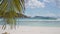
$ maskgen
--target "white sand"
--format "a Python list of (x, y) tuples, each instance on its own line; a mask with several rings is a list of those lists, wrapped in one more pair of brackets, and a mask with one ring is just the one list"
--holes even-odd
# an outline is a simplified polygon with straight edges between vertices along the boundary
[(6, 30), (2, 30), (1, 28), (1, 24), (0, 26), (0, 34), (3, 32), (9, 32), (11, 34), (60, 34), (60, 27), (39, 27), (27, 26), (21, 26), (17, 27), (16, 31), (15, 29), (10, 30), (12, 29), (8, 29), (10, 28), (7, 26), (8, 28)]

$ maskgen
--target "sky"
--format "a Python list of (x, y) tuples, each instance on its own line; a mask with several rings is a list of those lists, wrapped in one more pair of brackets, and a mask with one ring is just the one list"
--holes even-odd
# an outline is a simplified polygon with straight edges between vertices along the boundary
[(42, 16), (55, 17), (60, 17), (60, 0), (26, 0), (25, 3), (25, 7), (26, 9), (24, 14), (28, 16), (34, 17), (35, 16)]

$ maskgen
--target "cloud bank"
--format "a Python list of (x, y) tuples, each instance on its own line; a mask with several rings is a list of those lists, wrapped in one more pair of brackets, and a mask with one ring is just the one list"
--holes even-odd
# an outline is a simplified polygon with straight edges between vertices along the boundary
[[(26, 0), (26, 4), (25, 4), (26, 8), (31, 8), (32, 9), (36, 8), (37, 11), (37, 8), (39, 8), (39, 9), (47, 7), (46, 5), (48, 3), (48, 5), (52, 4), (53, 7), (52, 8), (56, 8), (57, 9), (57, 8), (60, 8), (60, 0), (42, 0), (41, 2), (40, 0)], [(60, 16), (60, 14), (58, 14), (59, 11), (58, 11), (56, 9), (57, 13), (54, 13), (55, 10), (52, 9), (50, 9), (53, 10), (53, 12), (49, 10), (48, 11), (45, 11), (46, 12), (43, 11), (39, 13), (39, 12), (34, 10), (34, 12), (33, 13), (30, 13), (28, 12), (28, 14), (27, 15), (29, 15), (29, 16), (49, 16), (49, 17), (53, 17), (53, 16), (56, 17), (56, 16)], [(48, 6), (50, 8), (51, 6)], [(56, 4), (56, 6), (54, 6)], [(56, 7), (58, 7), (56, 8)], [(47, 8), (48, 9), (48, 8)], [(43, 9), (44, 10), (44, 9)], [(30, 11), (31, 12), (31, 11)], [(44, 14), (45, 13), (45, 14)], [(58, 14), (58, 15), (57, 14)]]
[[(47, 6), (45, 6), (46, 4), (47, 3), (52, 3), (56, 4), (56, 7), (60, 7), (60, 0), (43, 0), (43, 2), (42, 2), (38, 0), (26, 0), (26, 4), (25, 5), (28, 9), (28, 7), (33, 8), (43, 8)], [(45, 2), (46, 2), (46, 3), (45, 3)]]
[(51, 3), (57, 4), (56, 5), (56, 7), (60, 8), (60, 0), (44, 0), (44, 2)]
[(45, 4), (44, 3), (37, 0), (30, 0), (26, 2), (26, 7), (35, 8), (44, 8), (45, 6)]

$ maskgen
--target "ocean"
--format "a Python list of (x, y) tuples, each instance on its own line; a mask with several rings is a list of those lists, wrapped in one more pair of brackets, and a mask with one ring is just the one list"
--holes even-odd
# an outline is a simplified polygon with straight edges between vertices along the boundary
[[(17, 20), (16, 18), (16, 22), (17, 24), (15, 25), (22, 26), (38, 26), (43, 27), (41, 26), (46, 27), (60, 27), (60, 20), (55, 20), (43, 19), (32, 19), (26, 18), (22, 19), (18, 18)], [(4, 22), (3, 19), (0, 19), (0, 25), (3, 25)]]
[(18, 18), (18, 20), (16, 17), (16, 24), (17, 26), (15, 30), (15, 28), (11, 29), (10, 26), (7, 25), (6, 29), (4, 30), (2, 29), (2, 25), (5, 23), (3, 19), (0, 19), (0, 34), (7, 32), (10, 34), (60, 34), (60, 19), (56, 20), (43, 19), (28, 19), (30, 18), (26, 19), (22, 19)]

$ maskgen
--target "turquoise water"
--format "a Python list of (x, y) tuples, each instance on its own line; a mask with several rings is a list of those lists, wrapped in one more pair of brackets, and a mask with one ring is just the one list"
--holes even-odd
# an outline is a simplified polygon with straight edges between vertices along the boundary
[[(60, 20), (54, 20), (42, 19), (16, 19), (17, 21), (17, 25), (22, 26), (41, 26), (52, 27), (60, 27)], [(3, 22), (1, 19), (0, 24), (3, 25), (4, 21)]]
[(18, 24), (24, 26), (44, 26), (55, 27), (60, 27), (60, 21), (19, 21)]

